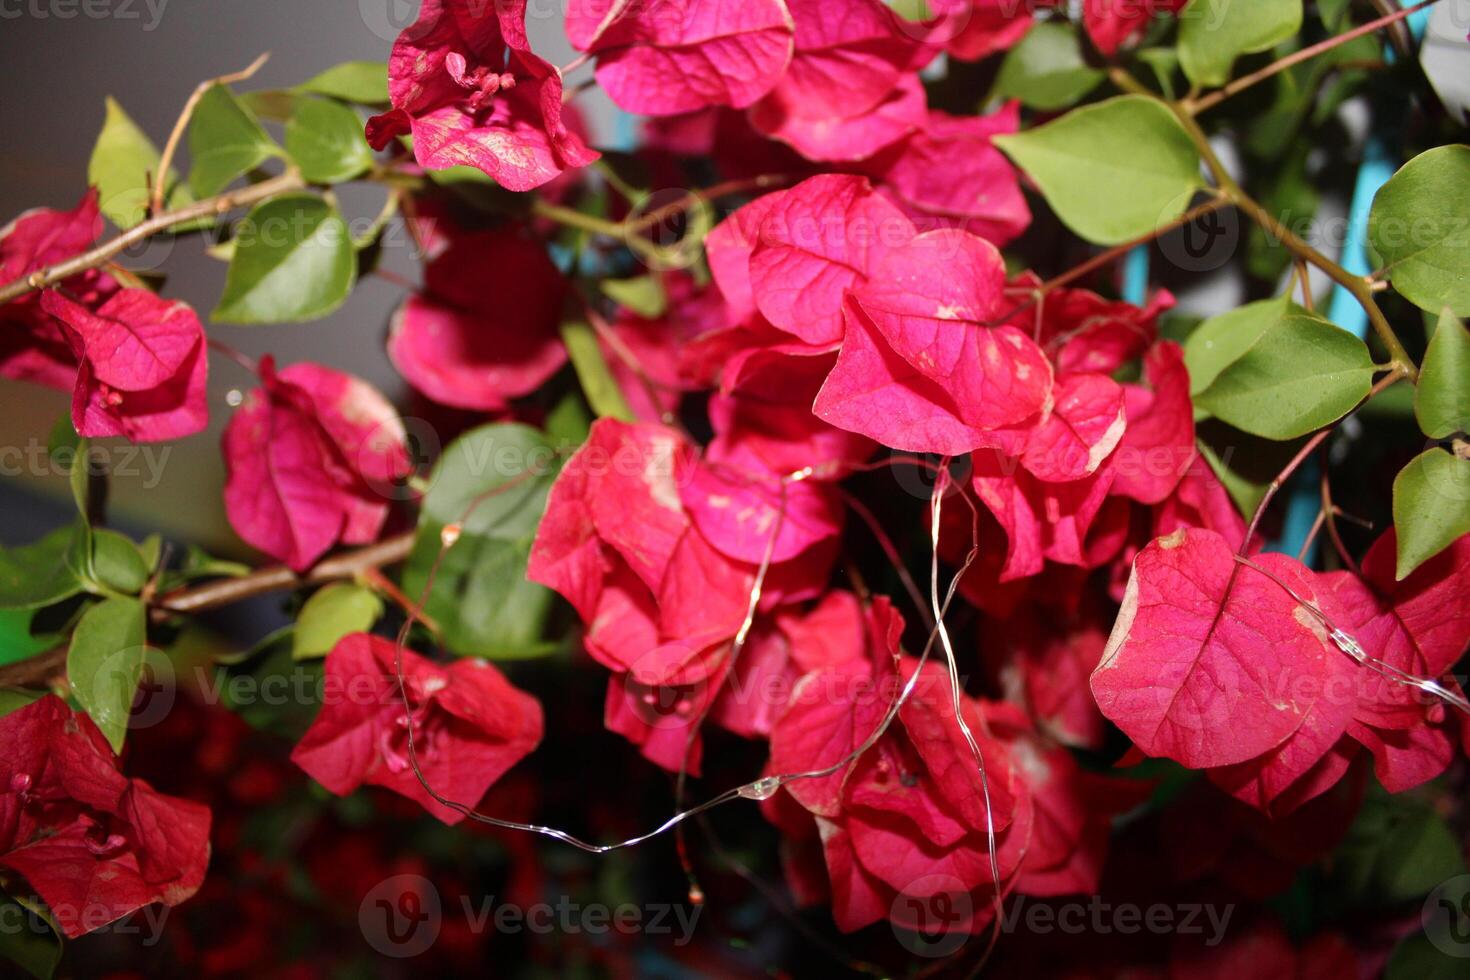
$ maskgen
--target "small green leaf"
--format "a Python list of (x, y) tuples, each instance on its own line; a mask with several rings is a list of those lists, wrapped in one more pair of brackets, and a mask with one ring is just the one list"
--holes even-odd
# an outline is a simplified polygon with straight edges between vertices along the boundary
[(1224, 421), (1247, 432), (1278, 440), (1290, 439), (1316, 430), (1341, 418), (1369, 394), (1374, 368), (1371, 355), (1363, 341), (1330, 323), (1305, 314), (1288, 314), (1269, 327), (1241, 356), (1226, 366), (1196, 399), (1199, 406)]
[(1434, 556), (1470, 530), (1470, 459), (1464, 459), (1438, 448), (1432, 448), (1420, 454), (1401, 470), (1393, 483), (1393, 514), (1397, 537), (1397, 579), (1402, 580), (1421, 564)]
[(367, 61), (350, 61), (335, 66), (324, 71), (297, 87), (299, 91), (327, 96), (345, 101), (368, 106), (379, 106), (389, 102), (387, 65), (383, 62)]
[(573, 320), (561, 324), (561, 335), (587, 400), (598, 417), (610, 417), (629, 422), (634, 421), (633, 413), (608, 367), (596, 334), (585, 321)]
[(1465, 972), (1464, 958), (1454, 957), (1436, 947), (1424, 932), (1415, 932), (1404, 939), (1394, 950), (1383, 975), (1386, 980), (1463, 980)]
[(249, 112), (259, 119), (282, 123), (286, 122), (304, 96), (294, 91), (277, 89), (266, 89), (247, 92), (236, 96), (239, 103)]
[(1191, 394), (1196, 396), (1207, 388), (1224, 369), (1240, 357), (1271, 327), (1287, 314), (1290, 304), (1285, 295), (1255, 302), (1207, 319), (1195, 328), (1184, 345), (1184, 357), (1191, 383)]
[(576, 446), (586, 441), (590, 430), (591, 420), (588, 409), (578, 391), (567, 391), (547, 413), (544, 423), (546, 433), (554, 443), (570, 446)]
[(1219, 86), (1228, 81), (1235, 61), (1241, 55), (1262, 52), (1295, 35), (1301, 28), (1303, 17), (1303, 0), (1193, 0), (1179, 15), (1180, 24), (1178, 45), (1182, 69), (1193, 83), (1199, 86)]
[(62, 944), (59, 932), (42, 910), (28, 902), (23, 903), (7, 895), (0, 894), (0, 918), (6, 925), (0, 932), (0, 957), (11, 962), (39, 980), (49, 980), (55, 973), (62, 958)]
[(1043, 110), (1056, 110), (1072, 106), (1100, 83), (1105, 73), (1086, 64), (1076, 29), (1065, 20), (1049, 20), (1038, 23), (1007, 53), (998, 73), (993, 94), (1003, 98), (1014, 98), (1031, 107)]
[(382, 601), (371, 590), (354, 583), (342, 582), (327, 585), (312, 595), (303, 605), (297, 618), (292, 647), (292, 658), (300, 660), (326, 656), (341, 638), (351, 633), (369, 631), (383, 613)]
[[(104, 123), (93, 150), (88, 167), (88, 182), (97, 188), (101, 211), (121, 229), (130, 228), (145, 219), (151, 192), (151, 181), (155, 179), (161, 159), (153, 143), (113, 98), (107, 97)], [(179, 184), (176, 173), (170, 168), (165, 185), (165, 202), (170, 209), (193, 201), (187, 188)]]
[(1174, 47), (1149, 47), (1140, 49), (1136, 53), (1136, 57), (1151, 68), (1165, 98), (1173, 100), (1176, 96), (1175, 77), (1179, 69), (1179, 55)]
[(300, 169), (304, 178), (310, 182), (328, 184), (349, 180), (367, 170), (373, 163), (372, 152), (365, 139), (363, 122), (355, 111), (339, 102), (318, 98), (304, 98), (297, 102), (285, 128), (285, 142), (287, 153)]
[(1126, 95), (1076, 109), (1054, 121), (1026, 132), (994, 137), (994, 143), (1034, 180), (1060, 219), (1079, 236), (1098, 244), (1117, 244), (1147, 234), (1175, 219), (1185, 210), (1194, 192), (1202, 186), (1199, 157), (1188, 135), (1168, 109), (1149, 97)]
[(141, 601), (131, 598), (111, 598), (98, 603), (83, 614), (73, 635), (67, 658), (67, 677), (74, 696), (117, 753), (121, 751), (146, 653), (146, 609)]
[(136, 544), (124, 535), (110, 529), (96, 528), (93, 532), (93, 572), (97, 581), (108, 589), (131, 595), (139, 593), (147, 582), (151, 568)]
[(33, 703), (46, 695), (49, 692), (26, 688), (0, 688), (0, 718), (14, 711)]
[(0, 665), (17, 662), (46, 651), (56, 646), (56, 637), (48, 635), (34, 635), (31, 629), (37, 610), (25, 609), (0, 609)]
[(237, 177), (251, 170), (279, 152), (279, 148), (253, 117), (226, 87), (216, 84), (208, 90), (196, 106), (190, 125), (189, 146), (193, 163), (189, 180), (193, 192), (201, 198), (217, 194)]
[(425, 610), (441, 627), (446, 647), (456, 654), (511, 658), (542, 654), (549, 649), (540, 639), (552, 596), (546, 588), (525, 579), (529, 550), (544, 509), (546, 497), (561, 460), (540, 432), (519, 424), (491, 424), (470, 431), (450, 445), (430, 475), (431, 487), (424, 500), (415, 546), (404, 571), (403, 588), (412, 598), (421, 595), (431, 568), (443, 549), (444, 526), (457, 523), (461, 530), (441, 560)]
[(1470, 431), (1470, 332), (1447, 308), (1442, 314), (1424, 356), (1415, 393), (1415, 415), (1424, 434), (1435, 439), (1444, 439), (1458, 432)]
[(216, 659), (221, 664), (216, 685), (222, 703), (252, 727), (295, 742), (300, 740), (319, 710), (323, 683), (323, 659), (299, 661), (292, 658), (294, 624), (273, 632), (242, 655)]
[(1418, 306), (1434, 314), (1448, 306), (1456, 316), (1470, 316), (1470, 145), (1445, 145), (1426, 151), (1406, 163), (1379, 191), (1373, 202), (1367, 232), (1369, 245), (1382, 264), (1377, 276), (1387, 278), (1398, 292)]
[(641, 318), (654, 319), (663, 316), (667, 309), (668, 301), (661, 282), (656, 276), (647, 275), (626, 279), (610, 279), (602, 281), (601, 290), (612, 300)]
[(212, 317), (219, 322), (246, 324), (273, 323), (311, 320), (327, 315), (341, 305), (349, 295), (356, 277), (355, 255), (348, 227), (338, 211), (319, 196), (300, 193), (280, 196), (256, 206), (236, 228), (236, 247), (227, 273), (224, 294)]
[(79, 532), (78, 526), (72, 525), (52, 532), (33, 544), (0, 550), (0, 609), (35, 609), (50, 605), (79, 594), (82, 590), (82, 583), (72, 562), (68, 560), (72, 554)]
[(1465, 863), (1455, 838), (1438, 815), (1424, 803), (1413, 798), (1377, 792), (1369, 795), (1334, 857), (1331, 871), (1334, 890), (1356, 905), (1372, 908), (1385, 908), (1419, 900), (1444, 880), (1465, 872)]

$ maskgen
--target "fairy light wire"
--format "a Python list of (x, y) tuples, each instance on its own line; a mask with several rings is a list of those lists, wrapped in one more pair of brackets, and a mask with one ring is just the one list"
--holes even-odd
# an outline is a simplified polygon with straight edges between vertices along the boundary
[(1235, 561), (1266, 577), (1282, 589), (1306, 611), (1329, 631), (1328, 638), (1339, 650), (1357, 663), (1401, 686), (1420, 690), (1465, 713), (1470, 715), (1470, 701), (1462, 694), (1445, 687), (1438, 680), (1414, 675), (1368, 654), (1353, 635), (1340, 627), (1314, 602), (1302, 596), (1280, 577), (1244, 555), (1235, 554)]
[[(436, 790), (423, 771), (418, 758), (416, 727), (403, 666), (404, 654), (413, 624), (420, 619), (417, 610), (427, 602), (441, 564), (462, 527), (480, 505), (537, 475), (528, 471), (475, 497), (466, 507), (457, 524), (446, 526), (441, 536), (441, 548), (430, 567), (416, 607), (405, 611), (406, 618), (397, 635), (394, 660), (396, 686), (405, 711), (406, 748), (411, 769), (423, 790), (439, 804), (475, 822), (507, 830), (545, 836), (588, 853), (601, 854), (636, 846), (663, 834), (690, 819), (736, 799), (765, 800), (791, 782), (825, 778), (849, 767), (871, 749), (887, 732), (916, 687), (919, 676), (938, 639), (938, 627), (931, 630), (913, 671), (877, 726), (847, 755), (826, 767), (762, 777), (724, 791), (695, 806), (678, 811), (647, 832), (609, 844), (592, 843), (564, 830), (544, 825), (503, 819), (481, 812)], [(940, 619), (947, 612), (958, 590), (958, 584), (979, 555), (978, 513), (969, 551), (951, 579), (940, 609)], [(896, 457), (872, 467), (910, 462), (935, 470), (931, 462), (914, 457)], [(962, 498), (973, 511), (976, 505), (966, 497)]]

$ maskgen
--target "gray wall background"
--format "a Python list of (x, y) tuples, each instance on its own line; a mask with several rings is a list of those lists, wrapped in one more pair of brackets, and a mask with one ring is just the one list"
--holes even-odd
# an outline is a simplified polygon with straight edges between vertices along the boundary
[[(0, 0), (0, 60), (5, 80), (0, 99), (6, 137), (0, 156), (0, 226), (31, 207), (73, 208), (86, 187), (87, 162), (104, 112), (104, 96), (114, 96), (161, 148), (186, 98), (199, 81), (243, 68), (265, 50), (272, 58), (246, 88), (287, 87), (343, 60), (386, 60), (393, 37), (413, 19), (419, 3), (408, 0)], [(220, 492), (223, 475), (218, 453), (219, 432), (230, 411), (225, 399), (231, 387), (250, 385), (249, 375), (218, 356), (211, 361), (211, 429), (181, 442), (144, 448), (114, 479), (113, 506), (117, 520), (224, 547), (234, 540), (223, 520)], [(379, 278), (363, 281), (343, 308), (329, 318), (306, 324), (252, 327), (205, 324), (210, 333), (250, 354), (275, 353), (282, 363), (311, 358), (362, 375), (395, 399), (402, 384), (383, 352), (387, 318), (402, 296), (402, 289)], [(30, 540), (66, 514), (43, 501), (65, 495), (65, 480), (39, 467), (7, 465), (0, 481), (0, 534), (8, 544)], [(201, 254), (204, 243), (196, 237), (131, 256), (125, 264), (135, 267), (159, 266), (169, 273), (165, 293), (189, 301), (203, 317), (216, 304), (226, 266)], [(42, 447), (52, 424), (69, 409), (66, 393), (0, 380), (0, 446), (25, 447), (37, 439)], [(574, 57), (562, 31), (562, 0), (530, 0), (527, 25), (537, 51), (557, 65)], [(418, 267), (400, 233), (385, 254), (384, 267), (415, 280)], [(342, 196), (347, 217), (372, 218), (383, 198), (366, 189)], [(593, 119), (608, 119), (607, 107), (593, 90), (578, 98)]]

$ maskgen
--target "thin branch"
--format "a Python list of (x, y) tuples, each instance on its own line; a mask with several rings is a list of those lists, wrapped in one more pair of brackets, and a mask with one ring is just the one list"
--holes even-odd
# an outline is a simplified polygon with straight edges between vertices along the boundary
[[(306, 585), (348, 579), (406, 560), (414, 545), (414, 534), (410, 532), (326, 559), (301, 576), (284, 566), (270, 566), (237, 578), (216, 580), (199, 586), (178, 590), (159, 597), (150, 605), (150, 616), (156, 622), (166, 620), (171, 614), (203, 612), (254, 597)], [(0, 667), (0, 688), (46, 686), (65, 675), (68, 648), (61, 646), (34, 657)]]
[(1119, 87), (1154, 98), (1171, 111), (1190, 137), (1221, 191), (1249, 218), (1278, 241), (1297, 258), (1317, 267), (1350, 293), (1363, 308), (1395, 366), (1412, 380), (1417, 378), (1417, 368), (1374, 299), (1369, 281), (1344, 269), (1291, 231), (1245, 191), (1230, 174), (1209, 142), (1208, 138), (1191, 114), (1178, 104), (1154, 96), (1123, 71), (1115, 68), (1109, 75)]
[(161, 595), (154, 606), (154, 617), (165, 618), (171, 613), (198, 613), (258, 596), (301, 586), (353, 578), (363, 572), (404, 561), (412, 550), (415, 536), (411, 531), (373, 544), (328, 558), (301, 575), (282, 565), (267, 567), (237, 578), (223, 579)]
[(294, 168), (282, 174), (249, 186), (217, 195), (150, 218), (95, 248), (12, 281), (0, 288), (0, 304), (7, 303), (32, 291), (41, 289), (93, 268), (104, 265), (117, 254), (169, 228), (205, 217), (213, 216), (256, 203), (282, 192), (300, 189), (307, 185)]
[(1344, 544), (1337, 525), (1338, 510), (1331, 495), (1329, 470), (1325, 460), (1322, 466), (1321, 489), (1322, 508), (1325, 516), (1327, 534), (1345, 567), (1357, 575), (1361, 574), (1359, 566)]
[(169, 136), (155, 173), (149, 209), (149, 214), (157, 214), (162, 211), (166, 191), (167, 177), (179, 144), (197, 105), (207, 91), (217, 84), (227, 85), (246, 80), (254, 76), (270, 57), (270, 52), (265, 52), (243, 70), (204, 81), (198, 84), (187, 100)]
[[(1315, 450), (1335, 431), (1336, 423), (1316, 432), (1269, 484), (1259, 503), (1242, 540), (1238, 553), (1244, 556), (1263, 516), (1277, 492)], [(1401, 370), (1394, 369), (1373, 385), (1361, 405), (1370, 400), (1405, 376)]]
[(1192, 115), (1204, 112), (1234, 95), (1295, 65), (1363, 36), (1392, 25), (1433, 4), (1439, 0), (1422, 0), (1417, 4), (1399, 9), (1389, 14), (1286, 56), (1256, 71), (1229, 82), (1225, 86), (1202, 97), (1184, 102), (1183, 109)]
[(1185, 226), (1200, 218), (1232, 203), (1226, 195), (1220, 194), (1185, 212), (1175, 219), (1144, 235), (1139, 236), (1127, 242), (1114, 246), (1071, 269), (1042, 283), (1037, 291), (1043, 295), (1072, 282), (1120, 258), (1140, 245), (1146, 244), (1172, 231)]

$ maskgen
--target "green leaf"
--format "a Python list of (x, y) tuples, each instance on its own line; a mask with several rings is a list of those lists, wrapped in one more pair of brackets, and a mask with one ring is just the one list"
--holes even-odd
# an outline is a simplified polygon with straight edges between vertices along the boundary
[(59, 932), (40, 908), (19, 901), (7, 895), (0, 894), (0, 920), (7, 924), (0, 931), (0, 957), (13, 963), (38, 980), (47, 980), (54, 975), (62, 957), (62, 944)]
[(323, 681), (323, 660), (296, 661), (292, 656), (294, 625), (273, 632), (244, 654), (223, 661), (216, 679), (220, 701), (252, 727), (295, 742), (300, 740), (319, 710)]
[(1400, 471), (1393, 484), (1393, 514), (1397, 537), (1396, 577), (1401, 581), (1421, 564), (1434, 556), (1470, 530), (1470, 461), (1438, 448), (1432, 448), (1420, 454)]
[(1014, 98), (1031, 107), (1043, 110), (1056, 110), (1072, 106), (1100, 83), (1105, 73), (1088, 65), (1084, 58), (1076, 29), (1065, 20), (1049, 20), (1038, 23), (1007, 53), (998, 73), (993, 94), (1003, 98)]
[(1425, 354), (1417, 383), (1414, 406), (1416, 417), (1424, 434), (1435, 439), (1444, 439), (1458, 432), (1470, 430), (1470, 332), (1447, 308), (1442, 314)]
[(491, 424), (470, 431), (450, 445), (430, 475), (431, 487), (424, 500), (415, 546), (403, 575), (403, 589), (415, 600), (422, 594), (431, 567), (443, 548), (444, 527), (455, 523), (461, 530), (441, 560), (425, 610), (439, 624), (447, 648), (458, 654), (505, 658), (540, 654), (549, 649), (539, 641), (552, 597), (549, 590), (526, 579), (526, 560), (544, 509), (546, 497), (560, 461), (542, 433), (518, 424)]
[(547, 436), (555, 443), (560, 445), (575, 446), (585, 442), (588, 436), (592, 420), (579, 392), (569, 390), (549, 410), (544, 421), (544, 426)]
[(93, 573), (97, 581), (109, 589), (131, 595), (139, 593), (147, 582), (151, 568), (136, 544), (124, 535), (108, 529), (96, 528), (93, 532)]
[(304, 178), (310, 182), (328, 184), (349, 180), (367, 170), (373, 163), (372, 152), (365, 139), (363, 122), (354, 110), (338, 102), (319, 98), (306, 98), (298, 101), (285, 127), (285, 142), (287, 153), (300, 169)]
[(301, 193), (280, 196), (256, 206), (236, 228), (237, 244), (227, 274), (223, 297), (212, 315), (219, 322), (251, 324), (312, 320), (327, 315), (340, 306), (349, 295), (356, 278), (355, 256), (348, 227), (338, 211), (319, 196)]
[(50, 635), (38, 636), (32, 633), (32, 623), (37, 611), (28, 609), (0, 609), (0, 665), (17, 662), (46, 651), (57, 645), (57, 638)]
[(389, 102), (387, 65), (383, 62), (367, 61), (350, 61), (335, 66), (324, 71), (296, 88), (300, 91), (322, 95), (367, 106), (379, 106)]
[(598, 417), (609, 417), (629, 422), (634, 421), (633, 413), (608, 367), (596, 334), (585, 321), (573, 320), (561, 324), (561, 335), (588, 403)]
[(79, 528), (75, 525), (55, 530), (33, 544), (0, 550), (0, 609), (35, 609), (50, 605), (79, 594), (82, 590), (82, 583), (70, 558), (78, 535)]
[(1225, 367), (1196, 399), (1198, 405), (1220, 419), (1247, 432), (1278, 440), (1290, 439), (1319, 429), (1342, 417), (1366, 397), (1371, 387), (1374, 367), (1370, 352), (1362, 341), (1327, 321), (1306, 314), (1288, 314), (1267, 328), (1243, 354)]
[(1175, 219), (1185, 210), (1193, 193), (1202, 186), (1199, 157), (1188, 135), (1169, 110), (1149, 97), (1127, 95), (1075, 109), (1055, 121), (1025, 132), (995, 137), (993, 142), (1036, 182), (1043, 195), (1062, 221), (1080, 236), (1095, 243), (1112, 245), (1145, 235)]
[(1324, 26), (1332, 33), (1340, 33), (1347, 24), (1348, 16), (1351, 5), (1351, 0), (1317, 0), (1316, 7), (1319, 18)]
[(1283, 318), (1290, 308), (1289, 300), (1285, 295), (1255, 302), (1207, 319), (1191, 332), (1184, 346), (1185, 364), (1191, 380), (1191, 394), (1196, 395), (1208, 388), (1221, 371), (1240, 357), (1268, 329)]
[(237, 96), (239, 103), (249, 112), (259, 119), (282, 123), (287, 121), (297, 106), (305, 97), (297, 92), (289, 90), (273, 89), (248, 91)]
[(0, 688), (0, 717), (7, 715), (46, 696), (50, 692), (24, 688)]
[(1421, 308), (1436, 313), (1448, 306), (1456, 316), (1470, 316), (1470, 145), (1449, 145), (1432, 149), (1411, 159), (1380, 189), (1373, 202), (1367, 232), (1369, 245), (1382, 264), (1377, 277), (1386, 277), (1400, 294)]
[(1174, 47), (1149, 47), (1136, 50), (1136, 57), (1151, 68), (1165, 98), (1173, 100), (1176, 96), (1174, 81), (1179, 68), (1179, 55)]
[(190, 123), (189, 144), (192, 163), (189, 181), (194, 193), (202, 198), (217, 194), (237, 177), (253, 169), (269, 158), (279, 153), (279, 148), (253, 117), (225, 86), (215, 85), (209, 89), (197, 104)]
[(292, 657), (297, 660), (325, 656), (341, 638), (351, 633), (369, 631), (383, 613), (383, 604), (374, 592), (355, 583), (341, 582), (327, 585), (312, 595), (303, 605), (298, 616), (292, 646)]
[(1446, 879), (1465, 872), (1465, 864), (1454, 836), (1429, 806), (1408, 796), (1392, 796), (1379, 792), (1370, 794), (1334, 856), (1332, 874), (1334, 889), (1342, 893), (1342, 897), (1360, 906), (1383, 908), (1419, 900)]
[(1465, 960), (1460, 957), (1453, 957), (1437, 948), (1426, 934), (1417, 931), (1405, 939), (1395, 948), (1384, 973), (1385, 980), (1463, 980), (1465, 973)]
[(1180, 24), (1178, 46), (1182, 68), (1191, 81), (1198, 86), (1219, 86), (1228, 81), (1235, 61), (1241, 55), (1265, 51), (1298, 33), (1303, 21), (1303, 0), (1193, 0), (1179, 15)]
[[(104, 123), (93, 150), (88, 167), (88, 182), (97, 188), (101, 211), (121, 229), (131, 228), (147, 217), (147, 207), (151, 194), (151, 181), (155, 178), (162, 158), (153, 143), (113, 98), (107, 97)], [(187, 188), (179, 184), (176, 173), (171, 168), (165, 182), (165, 203), (171, 209), (194, 200)]]
[(667, 309), (668, 303), (661, 281), (653, 274), (625, 279), (610, 279), (602, 281), (601, 290), (612, 300), (641, 318), (654, 319), (663, 316)]
[(73, 696), (96, 724), (116, 752), (121, 752), (146, 653), (146, 606), (135, 598), (113, 598), (104, 600), (86, 611), (78, 622), (67, 656), (67, 673)]

